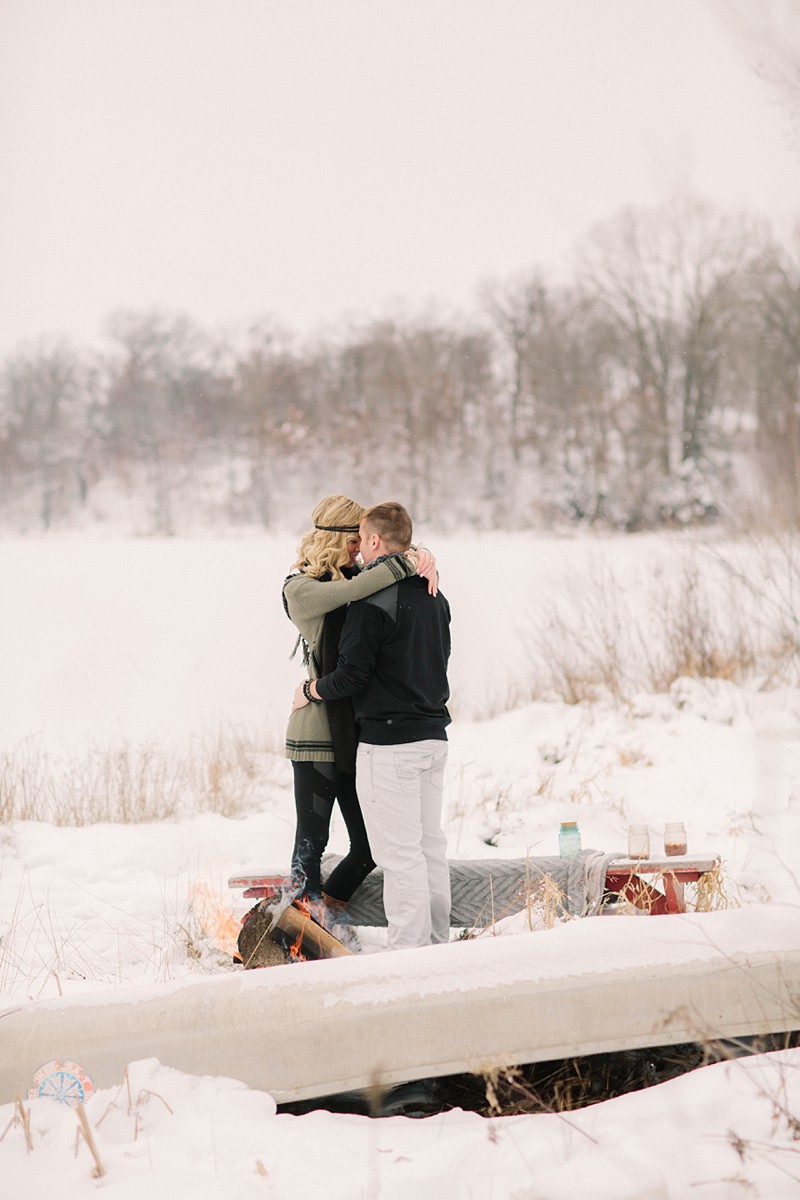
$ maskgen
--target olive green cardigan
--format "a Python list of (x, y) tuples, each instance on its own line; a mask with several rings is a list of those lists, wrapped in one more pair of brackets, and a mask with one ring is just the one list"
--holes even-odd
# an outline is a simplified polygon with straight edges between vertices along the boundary
[[(403, 554), (390, 557), (350, 579), (322, 581), (301, 572), (290, 576), (285, 582), (283, 592), (287, 612), (308, 648), (308, 669), (310, 678), (318, 678), (318, 661), (316, 650), (326, 614), (352, 601), (363, 599), (414, 573), (416, 568)], [(325, 703), (307, 705), (291, 713), (286, 736), (286, 756), (293, 761), (336, 761)]]

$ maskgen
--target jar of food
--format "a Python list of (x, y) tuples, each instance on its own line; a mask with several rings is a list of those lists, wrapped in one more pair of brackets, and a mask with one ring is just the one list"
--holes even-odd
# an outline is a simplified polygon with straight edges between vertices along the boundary
[(628, 857), (642, 859), (649, 857), (650, 853), (650, 845), (648, 827), (645, 825), (631, 825), (629, 828), (628, 839)]
[(561, 822), (558, 839), (560, 858), (571, 858), (578, 854), (581, 850), (581, 837), (579, 828), (577, 822), (573, 821)]
[(670, 856), (686, 855), (687, 851), (687, 836), (685, 825), (681, 822), (665, 823), (664, 838), (665, 855)]

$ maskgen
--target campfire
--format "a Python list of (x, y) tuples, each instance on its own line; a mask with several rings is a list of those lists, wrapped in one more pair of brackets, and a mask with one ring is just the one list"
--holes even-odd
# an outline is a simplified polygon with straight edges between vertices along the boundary
[(285, 894), (280, 900), (262, 900), (244, 917), (238, 937), (238, 952), (244, 967), (249, 969), (289, 962), (298, 962), (351, 955), (351, 951), (322, 925), (326, 915), (323, 905), (318, 906), (318, 912), (313, 912), (307, 902), (296, 899), (286, 900)]
[(234, 915), (224, 902), (208, 884), (199, 883), (192, 886), (189, 893), (192, 912), (203, 934), (215, 948), (233, 956), (237, 953), (237, 941), (240, 929), (240, 924)]

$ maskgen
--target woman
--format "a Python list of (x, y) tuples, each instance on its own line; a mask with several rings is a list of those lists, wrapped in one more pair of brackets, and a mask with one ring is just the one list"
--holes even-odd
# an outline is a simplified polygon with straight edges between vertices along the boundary
[[(323, 900), (333, 910), (341, 909), (374, 866), (355, 787), (356, 726), (350, 699), (326, 703), (311, 703), (292, 712), (287, 731), (286, 752), (293, 765), (297, 823), (291, 866), (292, 885), (298, 894), (313, 901)], [(294, 572), (286, 579), (283, 589), (284, 608), (298, 630), (310, 678), (317, 678), (337, 666), (339, 639), (348, 603), (371, 595), (415, 572), (435, 578), (435, 564), (427, 552), (417, 551), (390, 556), (362, 574), (355, 562), (360, 548), (359, 523), (365, 510), (349, 498), (336, 494), (321, 500), (312, 513), (313, 528), (301, 538)], [(319, 865), (327, 843), (334, 801), (338, 800), (350, 840), (350, 850), (327, 879), (323, 895)]]

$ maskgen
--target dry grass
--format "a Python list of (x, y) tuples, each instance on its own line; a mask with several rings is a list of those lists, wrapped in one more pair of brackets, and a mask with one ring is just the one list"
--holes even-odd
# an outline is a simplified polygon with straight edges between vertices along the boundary
[[(741, 907), (741, 902), (735, 894), (735, 886), (729, 878), (721, 859), (717, 859), (711, 869), (700, 876), (697, 882), (684, 884), (684, 900), (687, 912), (709, 912)], [(603, 902), (602, 908), (613, 908), (615, 915), (638, 915), (650, 913), (654, 902), (652, 890), (664, 892), (664, 879), (670, 872), (666, 869), (648, 875), (641, 879), (633, 875), (625, 896), (607, 895)]]
[[(498, 935), (508, 930), (498, 930), (498, 924), (523, 913), (527, 931), (546, 931), (575, 918), (569, 911), (567, 897), (559, 883), (546, 872), (531, 871), (531, 856), (526, 856), (526, 877), (509, 900), (507, 893), (502, 903), (496, 901), (490, 882), (490, 898), (485, 907), (478, 915), (472, 927), (463, 931), (460, 938), (472, 939)], [(741, 907), (736, 887), (728, 875), (723, 861), (718, 858), (710, 869), (697, 882), (683, 884), (683, 897), (687, 912), (709, 912)], [(606, 892), (599, 906), (599, 915), (630, 916), (650, 915), (657, 894), (661, 900), (665, 891), (665, 877), (670, 875), (669, 869), (656, 870), (641, 879), (633, 870), (625, 895)], [(521, 932), (518, 924), (514, 932)]]
[[(191, 973), (208, 974), (230, 969), (241, 923), (229, 898), (209, 882), (186, 874), (176, 877), (173, 889), (160, 888), (162, 911), (142, 912), (139, 902), (127, 903), (123, 889), (119, 897), (102, 898), (94, 893), (91, 917), (71, 910), (64, 912), (47, 888), (37, 887), (29, 875), (24, 877), (0, 924), (0, 992), (35, 1000), (73, 988), (76, 983), (129, 985), (133, 979), (157, 979), (162, 982)], [(86, 891), (78, 879), (74, 887)]]
[[(551, 929), (559, 922), (572, 919), (566, 907), (566, 896), (560, 887), (548, 874), (544, 874), (539, 882), (532, 901), (530, 889), (528, 893), (529, 913), (531, 908), (535, 911), (544, 925), (545, 929)], [(529, 929), (533, 927), (529, 916)]]
[[(733, 893), (734, 886), (726, 874), (722, 860), (718, 859), (711, 870), (702, 875), (693, 888), (694, 893), (692, 908), (698, 912), (708, 912), (741, 907), (740, 900)], [(688, 901), (687, 908), (692, 902)]]
[(546, 872), (538, 874), (534, 880), (531, 870), (531, 861), (529, 855), (526, 859), (526, 878), (510, 899), (506, 898), (502, 905), (496, 904), (490, 876), (490, 899), (485, 909), (480, 912), (473, 927), (461, 931), (460, 940), (469, 940), (490, 936), (498, 936), (497, 924), (524, 912), (525, 926), (529, 932), (553, 929), (556, 924), (574, 919), (567, 909), (567, 898), (558, 883)]
[[(570, 704), (589, 703), (608, 697), (625, 704), (639, 694), (665, 693), (681, 678), (719, 679), (739, 683), (755, 678), (764, 688), (800, 682), (800, 550), (793, 541), (751, 543), (724, 554), (713, 547), (693, 547), (677, 567), (654, 572), (647, 594), (632, 594), (628, 582), (605, 567), (586, 579), (573, 580), (568, 593), (560, 595), (558, 607), (543, 618), (537, 628), (522, 637), (527, 646), (527, 699), (560, 699)], [(515, 688), (508, 707), (520, 702)]]
[(211, 741), (197, 741), (181, 751), (158, 745), (91, 747), (84, 755), (54, 753), (32, 738), (0, 756), (0, 822), (40, 820), (63, 826), (82, 826), (105, 822), (128, 824), (180, 818), (202, 810), (229, 817), (242, 816), (256, 805), (262, 784), (274, 776), (279, 748), (257, 735), (221, 730)]
[[(463, 1107), (477, 1107), (488, 1117), (507, 1116), (544, 1112), (567, 1113), (625, 1094), (656, 1085), (712, 1063), (789, 1048), (800, 1044), (800, 1033), (794, 1032), (726, 1042), (707, 1041), (581, 1056), (515, 1067), (487, 1070), (477, 1077), (473, 1095), (477, 1101), (478, 1087), (483, 1093), (484, 1105), (458, 1099)], [(795, 1139), (800, 1132), (800, 1122), (778, 1099), (778, 1115), (790, 1129)], [(467, 1079), (458, 1076), (452, 1086), (472, 1090)]]

